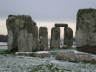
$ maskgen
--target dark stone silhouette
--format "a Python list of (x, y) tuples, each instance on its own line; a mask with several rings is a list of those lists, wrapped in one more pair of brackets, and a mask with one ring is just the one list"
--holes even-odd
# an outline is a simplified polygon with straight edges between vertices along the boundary
[(51, 31), (51, 35), (50, 48), (53, 49), (59, 49), (60, 47), (60, 28), (58, 27), (53, 27)]
[(48, 50), (48, 32), (46, 27), (40, 27), (39, 30), (39, 49), (42, 50)]
[[(24, 52), (29, 52), (43, 50), (41, 51), (45, 50), (49, 50), (48, 45), (48, 32), (47, 27), (40, 27), (39, 29), (39, 33), (38, 31), (38, 27), (36, 26), (36, 22), (33, 21), (31, 17), (32, 16), (24, 15), (9, 15), (7, 20), (6, 22), (8, 33), (8, 50), (11, 51), (17, 52), (15, 51)], [(51, 31), (51, 35), (50, 48), (53, 49), (60, 48), (60, 27), (64, 27), (65, 28), (64, 32), (65, 31), (64, 37), (65, 37), (64, 41), (66, 45), (70, 47), (71, 45), (72, 47), (73, 41), (73, 33), (72, 29), (68, 27), (68, 24), (64, 24), (60, 23), (62, 24), (55, 24), (55, 25), (54, 29), (53, 27)]]
[(64, 43), (62, 48), (65, 48), (72, 47), (73, 43), (73, 31), (69, 26), (68, 28), (68, 24), (58, 23), (60, 24), (55, 24), (55, 27), (64, 27)]
[(78, 49), (78, 50), (90, 53), (95, 53), (96, 55), (96, 9), (80, 9), (77, 14), (77, 19), (76, 34), (76, 45)]
[[(14, 41), (17, 39), (15, 37), (18, 37), (16, 36), (17, 34), (15, 32), (15, 27), (14, 29), (15, 25), (15, 20), (16, 16), (13, 15), (9, 15), (7, 20), (6, 23), (8, 34), (8, 48), (10, 51), (14, 49), (15, 51), (15, 47), (17, 52), (17, 48), (15, 46), (17, 45), (14, 45), (18, 43), (14, 43), (18, 41)], [(14, 38), (13, 39), (13, 35), (14, 33)]]
[(69, 27), (65, 28), (64, 29), (64, 46), (69, 47), (71, 47), (73, 44), (73, 30)]
[(26, 15), (16, 15), (18, 16), (14, 15), (9, 15), (7, 20), (6, 23), (8, 31), (8, 49), (11, 51), (22, 51), (20, 52), (24, 51), (22, 52), (27, 51), (32, 51), (33, 45), (33, 35), (35, 34), (32, 34), (32, 26), (36, 26), (36, 23), (32, 20), (30, 16)]
[(63, 27), (67, 28), (68, 26), (68, 24), (64, 24), (58, 23), (60, 24), (55, 24), (55, 27)]

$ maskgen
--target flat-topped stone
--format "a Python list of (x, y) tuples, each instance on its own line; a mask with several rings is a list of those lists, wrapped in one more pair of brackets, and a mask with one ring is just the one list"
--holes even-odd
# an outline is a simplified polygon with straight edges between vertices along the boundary
[(38, 51), (34, 52), (16, 52), (15, 55), (23, 56), (27, 56), (38, 57), (42, 58), (46, 57), (50, 57), (51, 56), (51, 52), (47, 51)]
[(8, 50), (13, 51), (17, 51), (22, 52), (20, 51), (24, 52), (29, 51), (29, 52), (33, 50), (35, 47), (36, 49), (36, 47), (38, 43), (37, 44), (38, 36), (38, 27), (36, 27), (36, 23), (32, 20), (31, 16), (27, 15), (9, 15), (7, 20), (6, 23), (8, 31)]
[(95, 53), (96, 55), (96, 9), (80, 9), (77, 14), (77, 18), (76, 33), (76, 45), (78, 49), (78, 50), (91, 53)]
[(68, 24), (58, 23), (54, 25), (56, 26), (54, 27), (66, 27), (64, 28), (68, 27)]

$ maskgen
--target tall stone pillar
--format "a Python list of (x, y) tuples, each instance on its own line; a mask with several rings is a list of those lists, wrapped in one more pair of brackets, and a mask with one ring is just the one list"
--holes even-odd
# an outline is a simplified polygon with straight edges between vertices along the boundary
[(69, 27), (65, 27), (64, 30), (64, 46), (67, 47), (71, 47), (73, 44), (73, 30)]
[(76, 29), (76, 45), (78, 49), (78, 50), (91, 53), (95, 53), (96, 55), (96, 9), (80, 9), (77, 14), (77, 18)]
[(13, 38), (14, 32), (15, 25), (14, 27), (15, 23), (15, 16), (13, 15), (9, 15), (7, 21), (6, 19), (6, 23), (8, 34), (8, 50), (10, 51), (14, 50), (13, 49), (17, 51), (17, 49), (18, 48), (14, 47), (18, 45), (15, 45), (15, 41), (14, 41), (16, 38), (16, 36), (14, 37)]
[(33, 47), (32, 51), (38, 51), (39, 50), (39, 46), (37, 45), (39, 45), (38, 36), (39, 38), (38, 33), (38, 28), (35, 24), (35, 26), (32, 26), (32, 30), (33, 40), (32, 45), (33, 43)]
[(59, 49), (60, 47), (60, 28), (58, 27), (53, 27), (51, 31), (51, 35), (50, 48), (53, 49)]
[(40, 50), (48, 50), (48, 32), (46, 27), (40, 27), (39, 30), (39, 44)]
[(30, 16), (21, 15), (17, 16), (15, 21), (16, 25), (18, 25), (17, 29), (18, 27), (19, 29), (17, 37), (18, 35), (18, 40), (17, 38), (18, 42), (18, 51), (23, 52), (27, 52), (32, 51), (32, 45), (33, 47), (32, 41), (33, 43), (32, 32), (32, 21)]
[(16, 50), (15, 51), (25, 52), (26, 51), (27, 52), (32, 51), (33, 47), (33, 41), (34, 39), (33, 40), (34, 32), (32, 32), (33, 29), (34, 31), (33, 26), (35, 27), (35, 25), (34, 21), (32, 21), (31, 17), (27, 15), (16, 15), (18, 16), (13, 15), (9, 15), (7, 21), (6, 26), (7, 24), (8, 34), (8, 49), (12, 51)]

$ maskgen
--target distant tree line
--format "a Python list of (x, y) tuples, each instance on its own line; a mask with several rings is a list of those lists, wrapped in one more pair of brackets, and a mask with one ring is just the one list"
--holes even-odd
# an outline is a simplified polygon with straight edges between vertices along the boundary
[(8, 35), (0, 35), (0, 42), (7, 42)]

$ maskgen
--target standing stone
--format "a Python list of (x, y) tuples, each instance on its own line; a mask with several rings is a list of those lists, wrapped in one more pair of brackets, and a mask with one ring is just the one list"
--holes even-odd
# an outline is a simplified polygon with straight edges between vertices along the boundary
[(33, 43), (33, 47), (32, 51), (38, 51), (39, 50), (38, 43), (39, 43), (38, 38), (38, 27), (36, 26), (32, 26), (32, 30), (33, 40), (32, 45)]
[(39, 30), (39, 44), (40, 50), (48, 50), (48, 32), (46, 27), (40, 27)]
[(31, 17), (26, 15), (27, 16), (24, 15), (20, 15), (22, 16), (17, 16), (15, 21), (16, 25), (20, 25), (16, 28), (19, 28), (19, 31), (17, 37), (18, 35), (18, 40), (17, 38), (18, 42), (18, 51), (23, 52), (27, 52), (32, 51), (33, 43), (32, 45), (33, 40), (32, 29), (32, 21)]
[[(29, 40), (28, 40), (30, 38), (26, 39), (28, 35), (26, 30), (21, 30), (19, 32), (17, 41), (18, 40), (18, 50), (19, 52), (25, 52), (25, 51), (29, 51), (29, 46), (28, 45), (29, 42), (28, 42)], [(32, 49), (32, 48), (31, 49)], [(32, 50), (31, 51), (32, 51)]]
[(12, 15), (9, 15), (7, 20), (6, 23), (7, 28), (8, 32), (8, 50), (11, 51), (17, 51), (18, 50), (17, 47), (17, 35), (16, 37), (17, 33), (15, 30), (16, 30), (15, 26), (15, 22), (16, 16)]
[(8, 49), (14, 51), (12, 50), (23, 52), (32, 51), (33, 47), (33, 34), (32, 30), (33, 26), (37, 25), (33, 22), (35, 21), (32, 21), (31, 17), (27, 15), (16, 15), (18, 16), (13, 15), (9, 15), (7, 21), (6, 26), (7, 24), (8, 34)]
[(73, 44), (73, 30), (69, 27), (66, 28), (65, 26), (64, 31), (64, 46), (69, 47), (71, 47)]
[(77, 19), (76, 34), (76, 45), (78, 49), (78, 50), (91, 53), (95, 53), (96, 55), (96, 9), (80, 9), (77, 14)]
[(51, 31), (51, 35), (50, 48), (53, 49), (59, 49), (60, 47), (60, 28), (58, 27), (53, 27)]

